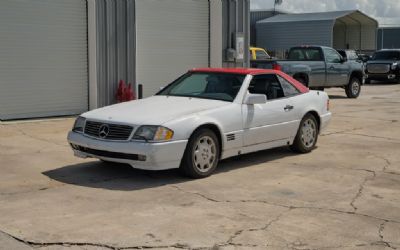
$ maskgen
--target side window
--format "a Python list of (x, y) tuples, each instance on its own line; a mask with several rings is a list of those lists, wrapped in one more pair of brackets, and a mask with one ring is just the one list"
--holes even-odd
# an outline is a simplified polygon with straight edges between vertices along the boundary
[(302, 49), (293, 49), (291, 50), (290, 51), (288, 57), (289, 60), (305, 60), (305, 57)]
[(324, 49), (325, 54), (326, 62), (331, 63), (340, 63), (341, 61), (341, 57), (335, 50), (329, 49)]
[(307, 57), (307, 60), (314, 61), (318, 61), (322, 60), (321, 53), (319, 49), (309, 48), (307, 49), (304, 50), (304, 51)]
[(263, 94), (267, 96), (267, 100), (271, 100), (281, 98), (285, 96), (280, 83), (279, 82), (277, 76), (274, 74), (270, 74), (266, 75), (258, 75), (254, 76), (250, 84), (248, 91), (253, 94)]
[(292, 84), (282, 77), (278, 75), (278, 78), (281, 84), (282, 89), (285, 97), (288, 97), (292, 96), (297, 95), (301, 92), (296, 88), (292, 85)]

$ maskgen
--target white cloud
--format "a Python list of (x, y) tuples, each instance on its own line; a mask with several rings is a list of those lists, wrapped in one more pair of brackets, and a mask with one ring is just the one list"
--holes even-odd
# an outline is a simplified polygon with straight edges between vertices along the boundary
[[(299, 13), (312, 12), (326, 11), (345, 10), (357, 9), (373, 17), (378, 18), (394, 18), (399, 17), (400, 9), (400, 0), (283, 0), (283, 4), (276, 8), (289, 12)], [(268, 9), (273, 8), (273, 4), (274, 0), (251, 0), (251, 9)]]

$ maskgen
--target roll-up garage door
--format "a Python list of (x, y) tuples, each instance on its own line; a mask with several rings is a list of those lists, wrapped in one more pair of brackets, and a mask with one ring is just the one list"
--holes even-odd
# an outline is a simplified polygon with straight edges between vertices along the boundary
[(88, 80), (87, 57), (87, 9), (85, 0), (0, 0), (0, 120), (77, 114), (88, 109)]
[(136, 72), (136, 82), (143, 85), (143, 95), (146, 97), (155, 94), (159, 89), (172, 81), (190, 68), (199, 67), (207, 67), (209, 64), (209, 1), (205, 0), (137, 0), (136, 3)]

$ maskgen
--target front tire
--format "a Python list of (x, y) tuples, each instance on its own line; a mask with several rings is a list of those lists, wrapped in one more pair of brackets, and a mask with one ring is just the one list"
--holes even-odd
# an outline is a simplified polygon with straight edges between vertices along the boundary
[(318, 139), (319, 129), (319, 127), (316, 119), (314, 115), (310, 114), (306, 114), (303, 118), (300, 123), (300, 125), (296, 136), (294, 142), (290, 147), (293, 151), (300, 153), (308, 153), (312, 151), (314, 149)]
[(356, 77), (352, 77), (349, 83), (345, 88), (345, 91), (348, 98), (356, 98), (360, 95), (361, 91), (361, 81)]
[(202, 178), (210, 176), (214, 171), (219, 161), (220, 153), (220, 148), (219, 141), (217, 137), (214, 132), (209, 129), (202, 129), (196, 130), (189, 140), (188, 144), (185, 151), (181, 164), (180, 169), (184, 175), (193, 178)]

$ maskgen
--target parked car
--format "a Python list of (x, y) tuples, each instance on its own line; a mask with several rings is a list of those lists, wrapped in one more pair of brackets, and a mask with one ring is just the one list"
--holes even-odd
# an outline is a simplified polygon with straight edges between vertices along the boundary
[(289, 145), (296, 152), (307, 153), (313, 150), (317, 142), (319, 132), (327, 125), (331, 118), (329, 110), (329, 98), (325, 92), (311, 91), (289, 76), (279, 71), (255, 69), (214, 69), (207, 68), (191, 70), (153, 96), (148, 98), (109, 106), (85, 113), (77, 118), (72, 130), (68, 135), (68, 141), (77, 157), (94, 157), (105, 161), (127, 163), (138, 169), (157, 170), (179, 168), (188, 176), (198, 178), (209, 176), (215, 169), (221, 159), (261, 150)]
[(272, 58), (267, 52), (267, 51), (262, 48), (252, 47), (250, 47), (250, 56), (251, 60), (265, 60), (272, 59)]
[(301, 82), (306, 86), (313, 89), (323, 90), (324, 88), (337, 87), (341, 87), (345, 89), (347, 97), (352, 98), (357, 98), (361, 92), (361, 88), (364, 79), (362, 63), (349, 62), (344, 58), (335, 50), (331, 48), (322, 46), (301, 46), (297, 47), (294, 47), (289, 50), (287, 60), (274, 60), (252, 61), (250, 66), (257, 68), (276, 69), (281, 70)]
[(368, 83), (372, 80), (388, 81), (400, 83), (400, 49), (391, 49), (389, 50), (381, 50), (374, 53), (371, 59), (367, 61), (365, 73), (366, 73), (366, 82)]
[(337, 49), (337, 51), (342, 57), (348, 61), (355, 63), (361, 63), (361, 65), (363, 61), (362, 58), (364, 58), (364, 55), (359, 55), (355, 50), (345, 49), (347, 50), (341, 49)]
[[(349, 49), (344, 50), (338, 49), (337, 48), (338, 53), (347, 61), (351, 64), (352, 64), (352, 68), (357, 68), (361, 69), (362, 72), (365, 72), (365, 62), (367, 61), (364, 54), (358, 54), (357, 51)], [(364, 82), (365, 80), (365, 74), (364, 76)]]

